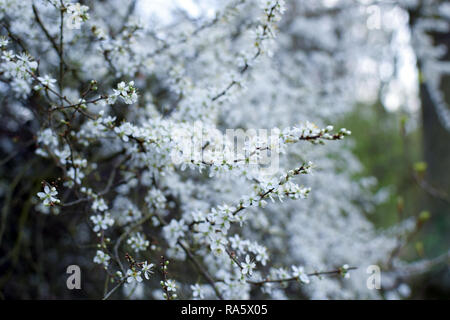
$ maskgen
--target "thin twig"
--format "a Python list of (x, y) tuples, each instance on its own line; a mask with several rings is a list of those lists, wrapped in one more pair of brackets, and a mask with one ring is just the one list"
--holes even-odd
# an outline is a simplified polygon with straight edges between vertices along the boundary
[[(298, 281), (300, 277), (290, 277), (292, 278), (278, 279), (270, 279), (268, 278), (264, 280), (258, 281), (256, 281), (246, 280), (247, 283), (255, 285), (262, 285), (266, 283), (280, 283), (288, 281)], [(343, 270), (344, 269), (340, 268), (339, 269), (331, 271), (318, 272), (314, 272), (306, 275), (310, 277), (314, 276), (319, 277), (323, 275), (341, 275), (343, 274)], [(347, 271), (351, 270), (355, 270), (358, 268), (356, 267), (349, 267), (344, 270)]]

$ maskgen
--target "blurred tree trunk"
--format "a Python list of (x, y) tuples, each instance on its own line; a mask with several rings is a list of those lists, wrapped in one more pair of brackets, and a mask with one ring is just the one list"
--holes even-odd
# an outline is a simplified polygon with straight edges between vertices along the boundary
[[(423, 156), (427, 166), (425, 177), (427, 184), (444, 196), (450, 194), (450, 133), (442, 124), (436, 111), (436, 107), (433, 103), (425, 83), (420, 83), (420, 94), (422, 110), (423, 144)], [(448, 231), (450, 227), (450, 205), (439, 197), (428, 195), (426, 200), (426, 204), (435, 219), (442, 223), (435, 224), (438, 229), (433, 231), (439, 232), (440, 235), (445, 235), (445, 241), (435, 244), (441, 249), (445, 250), (450, 242), (450, 234)], [(441, 84), (447, 105), (450, 105), (450, 76), (444, 76)]]
[[(450, 131), (446, 129), (442, 123), (426, 83), (427, 79), (422, 76), (423, 61), (417, 56), (417, 64), (420, 74), (420, 98), (422, 114), (423, 158), (427, 164), (425, 180), (429, 186), (443, 194), (445, 198), (449, 199), (450, 193)], [(447, 251), (450, 243), (450, 204), (439, 197), (431, 196), (428, 191), (425, 196), (424, 207), (432, 213), (432, 219), (425, 226), (424, 233), (428, 235), (425, 242), (425, 254), (430, 257), (435, 256)], [(436, 268), (423, 279), (417, 283), (420, 289), (414, 291), (421, 292), (419, 298), (432, 299), (449, 297), (450, 289), (450, 267), (445, 265)], [(450, 33), (441, 33), (436, 32), (428, 34), (432, 37), (434, 46), (445, 46), (447, 52), (440, 60), (445, 61), (450, 61)], [(450, 106), (450, 75), (442, 75), (440, 86), (447, 108)], [(412, 30), (420, 15), (421, 9), (420, 6), (417, 10), (409, 12), (409, 23)]]
[[(449, 198), (450, 194), (450, 131), (445, 128), (440, 118), (426, 83), (427, 78), (422, 76), (422, 71), (423, 61), (418, 57), (418, 67), (420, 74), (420, 93), (422, 117), (423, 143), (423, 157), (427, 165), (425, 180), (430, 187), (439, 192), (442, 196), (433, 196), (428, 192), (424, 200), (424, 207), (432, 213), (432, 220), (425, 227), (424, 232), (430, 235), (426, 244), (426, 256), (435, 256), (448, 250), (450, 242), (450, 204), (441, 198)], [(429, 34), (432, 38), (435, 46), (445, 46), (447, 53), (440, 59), (443, 61), (450, 61), (450, 33), (442, 33), (434, 32)], [(441, 77), (440, 89), (446, 103), (447, 109), (450, 105), (450, 75), (445, 75)], [(440, 281), (433, 286), (432, 290), (443, 293), (448, 291), (450, 284), (448, 281)], [(413, 27), (415, 23), (420, 16), (420, 8), (414, 12), (409, 12), (410, 18), (410, 26)], [(445, 279), (441, 276), (437, 276), (448, 272), (449, 268), (445, 266), (439, 270), (436, 270), (434, 274), (438, 279)]]

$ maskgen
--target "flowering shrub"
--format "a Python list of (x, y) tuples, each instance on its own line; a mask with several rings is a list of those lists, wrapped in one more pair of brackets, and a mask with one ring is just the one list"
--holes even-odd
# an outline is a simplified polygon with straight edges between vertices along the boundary
[[(372, 179), (351, 180), (360, 167), (345, 137), (352, 133), (345, 128), (335, 129), (329, 124), (338, 120), (357, 101), (353, 89), (364, 76), (353, 69), (353, 51), (370, 47), (355, 32), (368, 18), (358, 5), (330, 16), (318, 14), (328, 9), (321, 1), (237, 0), (220, 2), (213, 17), (196, 20), (181, 15), (170, 28), (152, 20), (149, 24), (136, 12), (136, 1), (84, 1), (80, 4), (66, 0), (4, 1), (0, 2), (2, 28), (0, 74), (3, 99), (2, 116), (15, 118), (14, 124), (33, 123), (27, 128), (35, 138), (35, 158), (53, 169), (41, 181), (41, 188), (33, 193), (35, 215), (53, 215), (45, 221), (59, 220), (85, 248), (70, 258), (97, 274), (89, 280), (102, 286), (106, 277), (104, 299), (118, 293), (136, 297), (245, 299), (255, 297), (276, 299), (297, 298), (381, 298), (380, 291), (367, 289), (365, 271), (368, 265), (392, 266), (401, 263), (393, 253), (417, 224), (412, 219), (391, 230), (378, 232), (367, 219), (361, 205), (369, 212), (374, 203), (369, 191)], [(300, 18), (296, 18), (285, 9), (295, 4)], [(305, 50), (296, 50), (301, 43)]]

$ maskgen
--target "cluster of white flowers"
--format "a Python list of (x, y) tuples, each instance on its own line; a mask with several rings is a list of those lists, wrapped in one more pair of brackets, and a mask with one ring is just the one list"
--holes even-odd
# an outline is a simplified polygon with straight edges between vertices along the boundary
[(68, 14), (67, 23), (68, 27), (71, 29), (80, 29), (81, 25), (81, 23), (88, 20), (90, 15), (86, 12), (89, 10), (89, 7), (79, 4), (81, 3), (77, 3), (73, 4), (71, 3), (67, 5), (66, 9)]
[(164, 208), (166, 204), (166, 199), (164, 195), (161, 190), (154, 188), (153, 188), (148, 191), (147, 197), (146, 195), (145, 200), (146, 202), (149, 207), (154, 207), (158, 209)]
[(351, 135), (351, 131), (344, 128), (342, 128), (336, 133), (332, 133), (334, 128), (330, 125), (325, 128), (320, 129), (314, 124), (307, 121), (306, 123), (299, 126), (284, 129), (281, 135), (281, 139), (286, 143), (298, 142), (302, 140), (309, 141), (313, 143), (323, 143), (323, 140), (335, 140), (342, 139), (346, 136)]
[(94, 225), (93, 227), (93, 231), (96, 232), (104, 231), (113, 226), (114, 222), (114, 221), (108, 213), (103, 214), (105, 215), (94, 215), (90, 217), (90, 219)]
[(236, 252), (241, 255), (247, 252), (251, 253), (255, 256), (255, 260), (263, 266), (265, 266), (269, 258), (267, 248), (258, 244), (259, 243), (248, 241), (250, 240), (245, 240), (241, 239), (239, 235), (235, 234), (234, 236), (229, 238), (231, 248)]
[(136, 90), (134, 86), (134, 81), (130, 81), (127, 85), (124, 81), (121, 82), (117, 84), (117, 89), (113, 89), (113, 93), (108, 96), (107, 103), (111, 104), (115, 103), (118, 97), (122, 99), (124, 103), (128, 104), (132, 104), (136, 102), (138, 100), (138, 96)]
[(147, 249), (149, 245), (149, 241), (145, 239), (145, 237), (139, 232), (134, 235), (130, 237), (127, 241), (127, 242), (135, 252), (143, 251), (147, 250)]
[(276, 23), (279, 22), (286, 9), (284, 0), (261, 0), (260, 4), (265, 13), (262, 20), (261, 18), (261, 24), (257, 28), (255, 32), (255, 40), (254, 44), (257, 49), (257, 56), (262, 51), (264, 51), (266, 46), (267, 41), (264, 41), (268, 39), (274, 38), (277, 26)]
[[(308, 275), (304, 270), (327, 271), (347, 275), (355, 271), (350, 267), (334, 268), (344, 264), (363, 268), (365, 264), (385, 263), (397, 244), (398, 234), (406, 231), (394, 229), (391, 234), (378, 234), (357, 203), (365, 202), (366, 188), (351, 179), (361, 166), (342, 139), (352, 133), (345, 128), (336, 130), (328, 124), (336, 122), (356, 101), (353, 88), (364, 78), (353, 66), (354, 51), (371, 46), (353, 32), (365, 26), (364, 4), (336, 12), (337, 23), (325, 17), (321, 20), (302, 13), (329, 8), (321, 1), (307, 1), (297, 6), (281, 0), (238, 0), (217, 2), (215, 18), (180, 19), (173, 28), (140, 22), (139, 12), (122, 17), (123, 1), (90, 1), (90, 8), (77, 3), (37, 1), (23, 4), (24, 10), (18, 11), (0, 2), (1, 17), (9, 17), (12, 37), (0, 38), (0, 76), (6, 83), (0, 90), (11, 91), (4, 112), (21, 116), (22, 109), (29, 108), (33, 124), (31, 135), (36, 137), (36, 154), (44, 158), (45, 164), (54, 163), (51, 180), (56, 186), (44, 185), (44, 191), (34, 195), (37, 211), (81, 209), (93, 232), (82, 237), (98, 245), (93, 262), (103, 266), (116, 284), (141, 283), (150, 278), (154, 265), (148, 262), (168, 257), (181, 267), (171, 269), (170, 278), (164, 268), (161, 282), (145, 281), (145, 286), (163, 291), (167, 299), (176, 298), (177, 288), (191, 288), (193, 298), (286, 298), (284, 280), (309, 285), (301, 287), (302, 294), (314, 298), (380, 297), (377, 292), (367, 290), (363, 272), (346, 280)], [(202, 274), (192, 273), (187, 260), (201, 266)], [(62, 13), (70, 27), (54, 26), (59, 21)], [(119, 102), (130, 106), (119, 109)], [(63, 196), (58, 200), (56, 187)]]
[(0, 66), (0, 71), (6, 78), (11, 80), (11, 87), (17, 97), (22, 98), (26, 98), (30, 94), (33, 80), (32, 74), (38, 68), (38, 63), (32, 59), (33, 58), (26, 53), (16, 54), (11, 50), (7, 50), (8, 41), (2, 40), (1, 48), (2, 52)]
[(126, 275), (126, 279), (127, 283), (131, 283), (135, 281), (139, 283), (143, 281), (141, 274), (142, 275), (148, 280), (150, 279), (151, 274), (153, 274), (153, 270), (154, 265), (145, 261), (140, 266), (140, 270), (139, 270), (135, 267), (131, 268), (133, 269), (128, 269)]

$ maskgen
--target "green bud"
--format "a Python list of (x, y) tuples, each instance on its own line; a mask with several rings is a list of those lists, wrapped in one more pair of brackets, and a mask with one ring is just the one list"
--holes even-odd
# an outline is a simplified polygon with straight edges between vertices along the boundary
[(414, 170), (418, 173), (424, 173), (426, 171), (427, 167), (427, 163), (422, 161), (414, 163)]
[(431, 215), (429, 211), (422, 211), (421, 213), (420, 211), (419, 218), (419, 222), (423, 223), (424, 222), (425, 222), (430, 219)]

